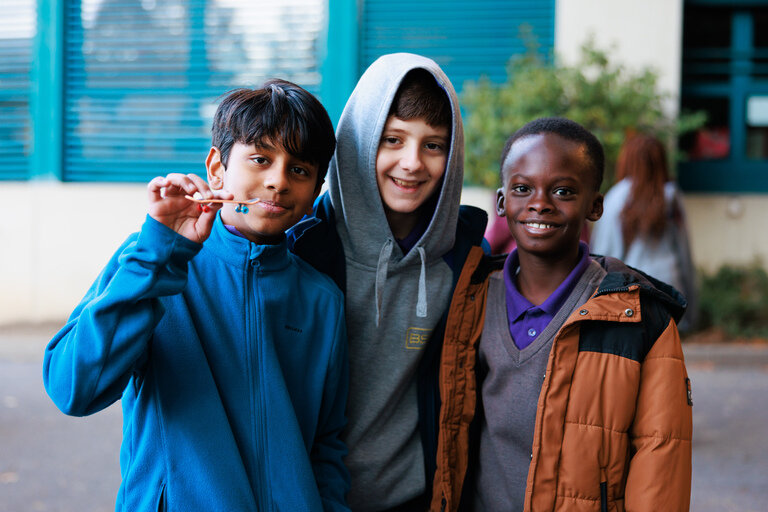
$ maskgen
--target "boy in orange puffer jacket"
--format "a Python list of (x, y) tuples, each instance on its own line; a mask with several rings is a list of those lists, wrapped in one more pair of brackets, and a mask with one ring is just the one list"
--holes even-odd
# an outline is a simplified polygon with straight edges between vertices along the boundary
[(543, 511), (688, 510), (690, 497), (692, 420), (690, 388), (676, 323), (686, 308), (685, 300), (674, 288), (627, 266), (615, 258), (590, 257), (588, 246), (579, 240), (584, 221), (600, 219), (603, 199), (599, 191), (604, 166), (603, 147), (590, 131), (564, 118), (544, 118), (530, 122), (509, 138), (501, 159), (502, 188), (497, 191), (497, 214), (505, 217), (518, 248), (508, 256), (486, 256), (479, 250), (471, 251), (453, 297), (447, 323), (440, 370), (442, 407), (432, 510)]

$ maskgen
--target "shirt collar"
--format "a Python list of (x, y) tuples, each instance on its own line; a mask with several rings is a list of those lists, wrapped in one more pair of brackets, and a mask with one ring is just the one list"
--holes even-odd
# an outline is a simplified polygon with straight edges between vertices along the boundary
[(508, 312), (510, 319), (516, 319), (530, 309), (538, 308), (550, 316), (554, 316), (568, 297), (591, 261), (588, 245), (582, 241), (579, 244), (579, 260), (577, 264), (562, 283), (558, 287), (541, 305), (536, 306), (523, 296), (517, 289), (515, 277), (519, 270), (519, 258), (516, 249), (511, 252), (505, 262), (503, 271), (505, 283)]

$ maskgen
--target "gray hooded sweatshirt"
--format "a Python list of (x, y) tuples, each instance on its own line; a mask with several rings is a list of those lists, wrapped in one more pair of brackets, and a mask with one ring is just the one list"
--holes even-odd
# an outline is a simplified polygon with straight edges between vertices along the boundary
[[(329, 191), (346, 260), (346, 313), (349, 342), (350, 368), (349, 422), (344, 437), (349, 449), (346, 461), (353, 482), (348, 502), (354, 511), (375, 511), (398, 505), (423, 493), (426, 485), (424, 463), (418, 424), (416, 374), (426, 341), (448, 307), (452, 290), (452, 270), (442, 258), (454, 245), (463, 175), (463, 130), (456, 93), (446, 76), (433, 60), (411, 54), (400, 53), (381, 57), (371, 65), (361, 78), (346, 105), (337, 128), (338, 146), (328, 172)], [(439, 198), (426, 231), (406, 255), (395, 241), (387, 221), (376, 181), (375, 168), (378, 146), (396, 92), (407, 71), (421, 67), (432, 74), (448, 95), (452, 109), (451, 144)]]

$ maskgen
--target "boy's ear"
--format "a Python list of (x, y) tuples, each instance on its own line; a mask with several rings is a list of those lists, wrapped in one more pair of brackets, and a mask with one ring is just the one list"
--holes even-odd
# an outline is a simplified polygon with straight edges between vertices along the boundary
[(601, 193), (597, 193), (593, 200), (591, 208), (587, 215), (587, 220), (594, 222), (600, 219), (603, 213), (603, 201), (604, 197)]
[(223, 173), (225, 172), (225, 168), (221, 161), (221, 157), (220, 150), (215, 147), (211, 147), (208, 155), (206, 159), (207, 179), (212, 189), (221, 189), (223, 186)]
[(496, 214), (500, 217), (505, 217), (505, 199), (503, 191), (503, 188), (499, 188), (496, 192), (497, 196), (496, 201)]

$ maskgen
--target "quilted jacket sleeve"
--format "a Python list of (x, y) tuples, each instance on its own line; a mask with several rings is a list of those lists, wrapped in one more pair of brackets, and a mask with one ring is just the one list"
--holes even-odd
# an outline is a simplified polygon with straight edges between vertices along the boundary
[(678, 331), (674, 321), (670, 320), (668, 325), (655, 342), (643, 362), (634, 424), (630, 430), (632, 452), (625, 492), (625, 506), (627, 512), (652, 510), (689, 511), (692, 464), (692, 409), (689, 392), (690, 386), (686, 370)]

